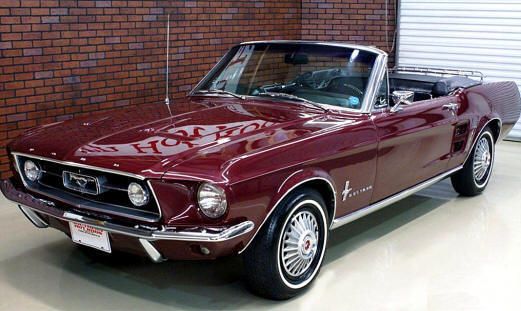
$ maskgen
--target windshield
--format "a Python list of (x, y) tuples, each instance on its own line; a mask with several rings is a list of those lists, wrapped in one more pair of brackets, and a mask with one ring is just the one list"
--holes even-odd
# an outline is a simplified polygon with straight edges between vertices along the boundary
[(267, 96), (290, 100), (300, 101), (304, 104), (315, 103), (324, 104), (355, 109), (360, 109), (362, 104), (370, 74), (376, 59), (377, 55), (368, 51), (327, 45), (299, 43), (258, 43), (238, 46), (232, 49), (211, 76), (207, 77), (203, 83), (193, 93), (231, 94), (243, 96)]

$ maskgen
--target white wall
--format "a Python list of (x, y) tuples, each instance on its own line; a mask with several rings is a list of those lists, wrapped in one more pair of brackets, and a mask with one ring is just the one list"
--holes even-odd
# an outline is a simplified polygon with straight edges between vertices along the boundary
[[(484, 73), (486, 81), (513, 80), (521, 87), (521, 0), (457, 0), (453, 1), (445, 0), (400, 0), (399, 19), (398, 25), (397, 62), (399, 66), (416, 66), (478, 70)], [(519, 122), (510, 134), (511, 138), (521, 139), (521, 122)]]

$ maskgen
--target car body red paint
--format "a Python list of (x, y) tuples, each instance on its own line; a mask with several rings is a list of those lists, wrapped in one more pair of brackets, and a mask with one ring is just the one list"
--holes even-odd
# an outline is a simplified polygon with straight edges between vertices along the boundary
[[(220, 241), (198, 241), (150, 239), (150, 243), (167, 259), (208, 259), (237, 253), (245, 249), (281, 199), (297, 186), (305, 185), (319, 189), (327, 201), (330, 221), (341, 218), (463, 164), (479, 132), (488, 124), (497, 132), (497, 139), (503, 138), (519, 116), (519, 92), (513, 82), (499, 82), (462, 89), (448, 95), (415, 103), (398, 112), (391, 112), (390, 108), (372, 109), (366, 112), (331, 108), (326, 111), (277, 99), (249, 97), (243, 100), (229, 96), (215, 96), (193, 95), (170, 104), (154, 103), (38, 127), (28, 131), (9, 145), (9, 154), (22, 154), (139, 176), (150, 182), (161, 210), (161, 219), (152, 223), (117, 216), (91, 212), (85, 214), (103, 224), (114, 221), (132, 228), (140, 225), (178, 232), (200, 230), (221, 230), (248, 221), (254, 223), (251, 229), (233, 238)], [(70, 234), (67, 221), (56, 216), (57, 210), (81, 212), (82, 206), (74, 206), (24, 188), (19, 172), (15, 170), (15, 178), (1, 183), (2, 190), (9, 199), (31, 208), (50, 226)], [(203, 182), (209, 182), (225, 188), (229, 207), (225, 215), (217, 219), (208, 218), (200, 212), (197, 201), (197, 188)], [(138, 238), (115, 231), (110, 233), (111, 243), (115, 249), (144, 253)], [(456, 114), (444, 109), (443, 105), (456, 102), (459, 106)], [(39, 199), (52, 201), (55, 209), (33, 201)], [(202, 248), (209, 249), (208, 254), (201, 253)], [(30, 195), (21, 200), (20, 193)]]

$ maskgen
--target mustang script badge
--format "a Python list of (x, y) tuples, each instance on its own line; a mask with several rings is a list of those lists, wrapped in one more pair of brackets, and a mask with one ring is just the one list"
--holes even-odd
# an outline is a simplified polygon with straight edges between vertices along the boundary
[(344, 190), (342, 192), (342, 201), (344, 201), (348, 198), (350, 198), (366, 192), (370, 190), (372, 190), (373, 186), (372, 185), (366, 186), (362, 188), (356, 189), (353, 192), (353, 188), (350, 187), (350, 182), (348, 179), (345, 184)]

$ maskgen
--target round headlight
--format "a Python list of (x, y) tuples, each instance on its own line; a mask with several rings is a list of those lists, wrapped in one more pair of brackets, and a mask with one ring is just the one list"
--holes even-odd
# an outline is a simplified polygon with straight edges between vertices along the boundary
[(40, 176), (40, 170), (38, 166), (32, 161), (30, 160), (26, 160), (24, 163), (24, 173), (27, 179), (28, 179), (33, 182), (37, 180)]
[(143, 206), (147, 204), (149, 200), (149, 195), (148, 191), (139, 184), (134, 182), (133, 182), (129, 184), (128, 189), (128, 196), (131, 202), (136, 206)]
[(217, 218), (225, 214), (227, 208), (227, 204), (225, 192), (221, 187), (207, 183), (203, 183), (199, 188), (198, 193), (198, 203), (202, 213), (208, 217), (213, 218)]

